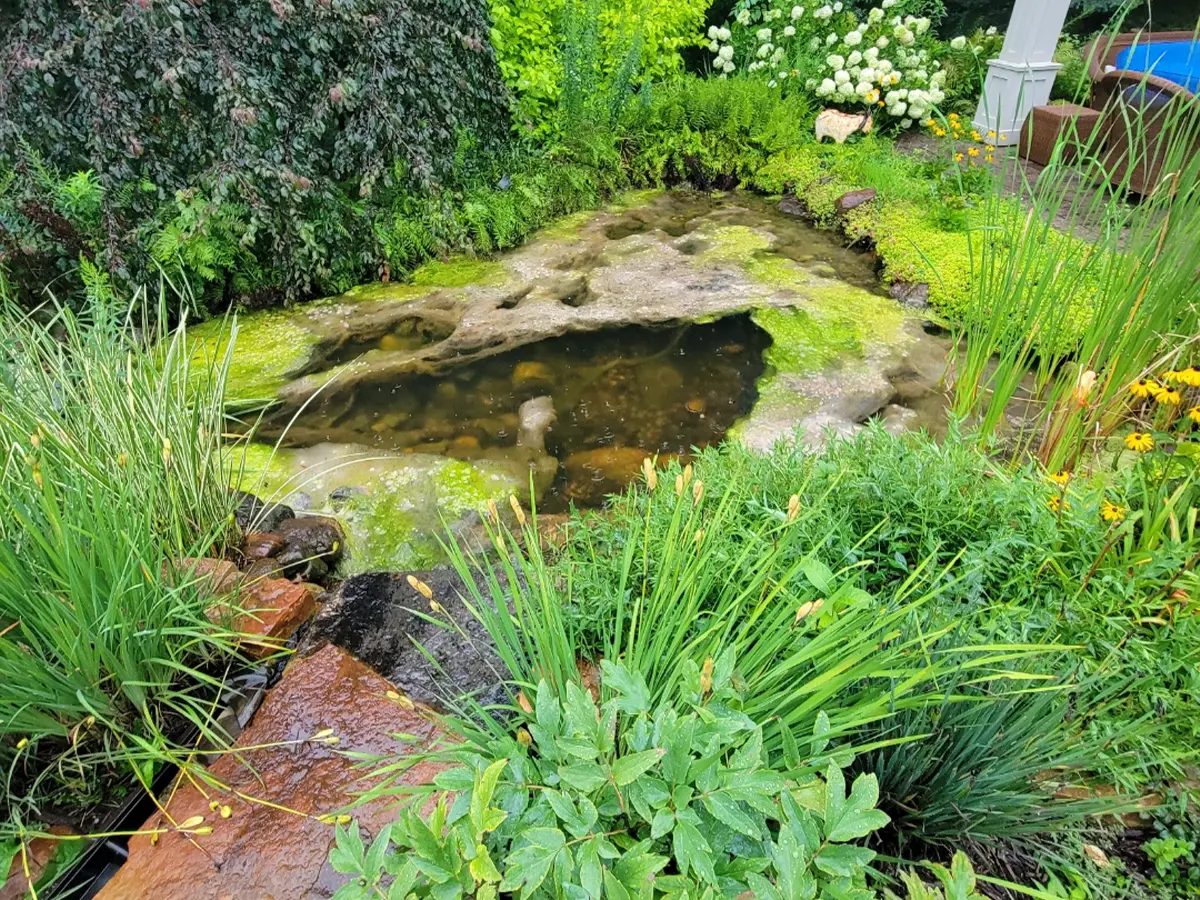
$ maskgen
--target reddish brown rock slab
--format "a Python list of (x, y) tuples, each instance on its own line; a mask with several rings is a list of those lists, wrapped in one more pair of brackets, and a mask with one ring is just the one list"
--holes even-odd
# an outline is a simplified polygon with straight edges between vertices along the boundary
[(251, 532), (245, 536), (242, 547), (242, 554), (248, 560), (257, 560), (275, 556), (286, 546), (287, 542), (282, 536), (271, 532)]
[(174, 562), (163, 562), (163, 575), (165, 579), (178, 580), (178, 584), (194, 583), (199, 594), (204, 597), (216, 597), (232, 593), (238, 586), (240, 574), (236, 566), (229, 560), (205, 557), (203, 558), (184, 558)]
[[(177, 833), (164, 833), (155, 846), (145, 834), (131, 838), (129, 859), (98, 896), (105, 900), (325, 900), (346, 880), (329, 867), (327, 860), (335, 829), (316, 817), (341, 809), (362, 786), (362, 773), (342, 751), (382, 754), (401, 754), (405, 748), (389, 735), (402, 732), (427, 742), (438, 734), (421, 712), (386, 697), (394, 688), (384, 678), (340, 649), (327, 644), (309, 657), (294, 659), (235, 746), (249, 747), (304, 739), (330, 728), (339, 736), (339, 744), (307, 743), (245, 751), (242, 755), (258, 776), (229, 754), (209, 768), (211, 776), (231, 789), (206, 796), (193, 784), (182, 785), (169, 801), (168, 810), (177, 823), (201, 815), (214, 831), (191, 841)], [(382, 801), (355, 810), (355, 816), (367, 833), (374, 833), (395, 816)], [(435, 766), (419, 766), (404, 776), (407, 784), (427, 783), (436, 772)], [(296, 811), (300, 816), (237, 797), (234, 790)], [(233, 814), (225, 820), (208, 808), (211, 800), (230, 805)], [(158, 813), (145, 822), (143, 831), (162, 827), (164, 819)]]
[(320, 592), (320, 587), (277, 578), (256, 580), (245, 586), (237, 597), (238, 614), (231, 625), (234, 630), (244, 635), (243, 646), (252, 655), (263, 656), (275, 651), (305, 622), (315, 615), (317, 608), (316, 597)]
[[(63, 847), (63, 841), (52, 838), (39, 837), (29, 841), (26, 846), (26, 861), (19, 850), (12, 861), (6, 882), (0, 889), (0, 900), (17, 900), (28, 896), (28, 882), (25, 875), (25, 864), (29, 866), (29, 872), (35, 885), (45, 872), (47, 867), (54, 856)], [(69, 835), (75, 833), (69, 827), (56, 825), (48, 828), (49, 833), (56, 835)]]

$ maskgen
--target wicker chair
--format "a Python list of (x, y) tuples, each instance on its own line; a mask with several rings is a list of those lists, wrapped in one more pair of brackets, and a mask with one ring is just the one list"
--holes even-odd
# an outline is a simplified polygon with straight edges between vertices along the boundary
[[(1153, 188), (1161, 177), (1166, 148), (1160, 137), (1167, 122), (1179, 116), (1181, 104), (1200, 115), (1200, 99), (1181, 85), (1143, 72), (1108, 68), (1116, 66), (1118, 54), (1130, 46), (1170, 41), (1197, 41), (1196, 32), (1180, 32), (1140, 33), (1100, 36), (1085, 49), (1090, 79), (1093, 85), (1092, 107), (1104, 112), (1100, 127), (1104, 144), (1104, 162), (1113, 184), (1127, 183), (1130, 190), (1142, 194)], [(1141, 119), (1141, 127), (1135, 130), (1142, 136), (1132, 148), (1127, 120)], [(1191, 152), (1200, 152), (1199, 139)]]

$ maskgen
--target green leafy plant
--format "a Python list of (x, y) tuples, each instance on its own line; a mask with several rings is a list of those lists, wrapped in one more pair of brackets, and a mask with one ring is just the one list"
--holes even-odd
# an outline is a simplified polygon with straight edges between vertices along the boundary
[[(790, 779), (767, 763), (762, 732), (741, 710), (730, 652), (696, 672), (687, 703), (651, 706), (651, 693), (643, 678), (620, 663), (602, 662), (605, 701), (598, 706), (585, 689), (571, 681), (559, 695), (543, 680), (517, 722), (490, 721), (488, 731), (458, 730), (453, 744), (430, 758), (458, 764), (434, 777), (433, 789), (447, 792), (426, 819), (413, 803), (365, 849), (355, 825), (338, 830), (330, 860), (335, 869), (359, 879), (340, 890), (337, 897), (493, 897), (516, 892), (526, 897), (565, 895), (583, 900), (700, 896), (751, 890), (767, 900), (782, 900), (831, 892), (839, 896), (870, 898), (864, 877), (875, 852), (854, 843), (886, 824), (888, 817), (874, 808), (878, 790), (873, 775), (859, 775), (848, 792), (839, 764), (823, 756), (826, 740), (815, 734), (810, 764), (823, 772)], [(384, 891), (384, 874), (395, 878)]]

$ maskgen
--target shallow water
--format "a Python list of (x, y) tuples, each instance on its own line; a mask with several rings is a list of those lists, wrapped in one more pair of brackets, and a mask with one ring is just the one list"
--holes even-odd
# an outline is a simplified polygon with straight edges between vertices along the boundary
[[(757, 396), (755, 384), (766, 368), (762, 356), (771, 339), (744, 314), (709, 323), (660, 329), (631, 327), (563, 336), (466, 364), (445, 376), (412, 375), (398, 382), (358, 386), (349, 405), (343, 395), (313, 405), (291, 428), (288, 443), (301, 445), (323, 442), (362, 444), (377, 450), (437, 453), (467, 459), (488, 457), (517, 446), (520, 404), (537, 397), (551, 397), (558, 419), (545, 432), (545, 451), (562, 463), (544, 508), (552, 509), (569, 500), (595, 504), (637, 470), (645, 454), (682, 455), (720, 441), (732, 424), (750, 410)], [(390, 335), (380, 340), (388, 347)]]

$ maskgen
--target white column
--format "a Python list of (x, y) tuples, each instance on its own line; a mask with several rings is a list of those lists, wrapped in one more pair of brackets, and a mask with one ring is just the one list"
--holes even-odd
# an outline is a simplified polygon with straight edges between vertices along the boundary
[[(1071, 0), (1017, 0), (999, 57), (990, 61), (984, 88), (973, 124), (980, 133), (997, 132), (995, 143), (1012, 145), (1018, 143), (1020, 131), (1031, 109), (1047, 103), (1056, 75), (1061, 66), (1052, 60)], [(1002, 134), (1006, 137), (1002, 142), (998, 137)]]

